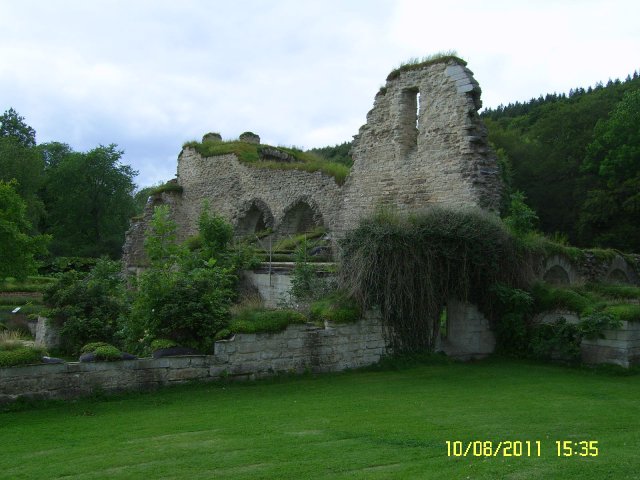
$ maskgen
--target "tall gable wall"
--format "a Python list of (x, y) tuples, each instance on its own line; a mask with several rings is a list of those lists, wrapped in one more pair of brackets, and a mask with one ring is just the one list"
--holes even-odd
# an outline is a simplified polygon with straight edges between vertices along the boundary
[(494, 211), (499, 208), (500, 182), (495, 158), (488, 147), (485, 128), (477, 112), (480, 107), (480, 88), (468, 69), (453, 60), (446, 63), (435, 63), (418, 69), (401, 72), (394, 78), (390, 79), (376, 96), (373, 109), (367, 114), (367, 122), (355, 137), (352, 152), (354, 164), (345, 187), (343, 215), (340, 223), (344, 229), (352, 228), (360, 218), (372, 212), (379, 205), (390, 205), (402, 211), (416, 210), (429, 204), (445, 204), (449, 206), (478, 206)]

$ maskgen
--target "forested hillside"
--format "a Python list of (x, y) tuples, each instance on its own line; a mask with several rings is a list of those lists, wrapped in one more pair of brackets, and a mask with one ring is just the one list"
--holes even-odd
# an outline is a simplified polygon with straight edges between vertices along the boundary
[(505, 202), (509, 194), (518, 190), (524, 192), (528, 204), (536, 210), (540, 220), (539, 229), (548, 234), (560, 234), (577, 246), (598, 246), (640, 252), (640, 79), (636, 73), (623, 81), (610, 81), (605, 85), (571, 90), (568, 95), (549, 94), (525, 103), (517, 103), (495, 109), (487, 109), (482, 114), (489, 130), (489, 138), (500, 158), (506, 185)]

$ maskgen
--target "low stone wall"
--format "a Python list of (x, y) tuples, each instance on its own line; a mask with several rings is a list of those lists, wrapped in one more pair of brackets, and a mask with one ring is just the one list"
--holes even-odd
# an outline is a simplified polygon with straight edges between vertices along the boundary
[(355, 324), (318, 327), (308, 324), (290, 326), (281, 333), (237, 334), (233, 339), (216, 342), (213, 355), (171, 357), (156, 359), (147, 358), (127, 361), (91, 363), (70, 363), (0, 368), (0, 403), (13, 401), (21, 397), (32, 398), (77, 398), (98, 391), (108, 392), (151, 389), (165, 385), (177, 384), (195, 380), (210, 381), (228, 378), (241, 380), (263, 378), (281, 373), (332, 372), (361, 367), (376, 363), (387, 350), (380, 321), (372, 314)]
[[(583, 339), (580, 346), (581, 354), (581, 361), (587, 364), (599, 364), (606, 363), (618, 365), (627, 368), (631, 366), (640, 364), (640, 323), (623, 321), (619, 329), (611, 330), (605, 330), (603, 334), (604, 338), (590, 339)], [(546, 312), (537, 316), (533, 321), (541, 323), (553, 323), (562, 317), (569, 323), (577, 323), (581, 320), (576, 312), (566, 311), (557, 311), (553, 312)]]

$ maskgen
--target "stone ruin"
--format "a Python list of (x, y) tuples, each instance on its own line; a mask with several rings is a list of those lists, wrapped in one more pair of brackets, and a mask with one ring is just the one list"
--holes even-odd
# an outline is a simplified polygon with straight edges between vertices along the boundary
[[(452, 207), (475, 207), (498, 212), (501, 182), (495, 156), (488, 146), (486, 129), (478, 114), (481, 90), (465, 63), (451, 56), (438, 60), (404, 67), (390, 73), (385, 84), (376, 95), (366, 123), (354, 137), (352, 149), (353, 165), (345, 183), (340, 186), (333, 177), (320, 172), (311, 173), (294, 169), (264, 169), (241, 163), (233, 153), (205, 158), (193, 148), (186, 146), (179, 155), (175, 182), (179, 186), (150, 197), (143, 216), (132, 223), (125, 242), (123, 258), (126, 270), (133, 275), (145, 267), (144, 235), (155, 206), (163, 204), (169, 205), (178, 228), (179, 239), (184, 240), (197, 233), (197, 222), (204, 201), (233, 225), (238, 236), (248, 235), (270, 228), (276, 237), (306, 232), (317, 226), (324, 226), (335, 241), (382, 205), (407, 213), (432, 205)], [(465, 358), (485, 355), (494, 351), (495, 339), (488, 322), (475, 306), (449, 299), (448, 329), (451, 334), (441, 340), (440, 348), (448, 354)], [(571, 284), (597, 280), (639, 284), (640, 276), (621, 258), (602, 263), (588, 257), (585, 265), (572, 265), (568, 259), (552, 257), (536, 268), (541, 278), (553, 284)], [(606, 359), (625, 366), (640, 362), (640, 328), (632, 331), (625, 327), (625, 339), (584, 347), (591, 348), (586, 359)], [(272, 304), (291, 283), (286, 272), (275, 281), (271, 265), (268, 273), (256, 271), (248, 274), (264, 299)], [(265, 147), (259, 149), (264, 159), (282, 162), (297, 161), (278, 149)], [(259, 143), (259, 136), (245, 131), (240, 141)], [(220, 134), (207, 134), (203, 141), (221, 141)]]
[[(481, 90), (472, 73), (461, 60), (451, 57), (395, 70), (375, 97), (373, 108), (367, 115), (367, 122), (354, 138), (352, 150), (353, 166), (344, 184), (339, 186), (333, 177), (319, 172), (310, 173), (298, 170), (272, 170), (256, 168), (239, 161), (234, 154), (205, 158), (188, 146), (179, 154), (176, 181), (181, 188), (151, 197), (143, 218), (132, 224), (124, 249), (124, 260), (128, 270), (132, 272), (145, 265), (143, 248), (144, 232), (156, 204), (169, 204), (179, 228), (179, 238), (185, 239), (197, 232), (197, 220), (204, 201), (233, 224), (238, 235), (247, 235), (269, 227), (279, 236), (304, 232), (320, 224), (337, 239), (380, 206), (390, 205), (402, 212), (412, 211), (433, 204), (452, 206), (474, 206), (497, 212), (501, 185), (495, 156), (488, 147), (486, 129), (478, 114)], [(260, 148), (260, 155), (266, 159), (284, 162), (296, 161), (278, 149)], [(241, 142), (260, 143), (259, 135), (246, 131), (240, 137)], [(221, 141), (220, 133), (208, 133), (202, 141)]]

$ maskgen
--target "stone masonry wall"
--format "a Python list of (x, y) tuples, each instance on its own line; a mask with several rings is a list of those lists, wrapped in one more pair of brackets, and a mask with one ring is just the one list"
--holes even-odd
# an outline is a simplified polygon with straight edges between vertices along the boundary
[(109, 392), (148, 389), (195, 380), (210, 381), (224, 379), (255, 379), (282, 373), (301, 373), (306, 370), (317, 372), (329, 372), (361, 367), (376, 363), (387, 350), (379, 320), (375, 315), (371, 314), (356, 324), (329, 326), (322, 328), (311, 325), (294, 325), (279, 333), (239, 334), (230, 340), (216, 342), (213, 355), (174, 357), (113, 362), (49, 364), (18, 367), (0, 368), (0, 403), (13, 401), (21, 397), (34, 398), (74, 398), (87, 395), (97, 391)]
[(122, 262), (128, 274), (136, 274), (147, 266), (148, 262), (144, 249), (144, 243), (146, 232), (149, 226), (155, 207), (161, 205), (168, 205), (172, 212), (176, 212), (183, 201), (180, 192), (165, 192), (152, 195), (148, 198), (142, 217), (134, 219), (132, 219), (129, 229), (126, 234), (123, 250)]
[(375, 98), (374, 106), (367, 116), (367, 122), (355, 137), (352, 152), (354, 164), (345, 186), (343, 213), (340, 224), (342, 229), (353, 228), (359, 219), (370, 213), (379, 205), (389, 205), (401, 211), (417, 210), (431, 204), (440, 204), (452, 207), (476, 206), (497, 211), (500, 192), (500, 181), (495, 157), (488, 147), (486, 129), (477, 112), (480, 107), (480, 89), (470, 70), (455, 61), (426, 65), (419, 69), (402, 72), (395, 78), (388, 81)]
[[(584, 338), (580, 345), (581, 361), (587, 364), (600, 364), (604, 363), (615, 364), (626, 368), (640, 364), (640, 323), (623, 321), (620, 328), (612, 330), (603, 330), (603, 338), (590, 339)], [(534, 323), (553, 323), (562, 318), (568, 323), (575, 324), (581, 320), (577, 312), (561, 310), (540, 313), (533, 319)]]
[[(196, 233), (198, 216), (204, 201), (235, 225), (240, 234), (252, 233), (251, 225), (239, 225), (242, 219), (259, 217), (256, 208), (263, 213), (266, 227), (292, 229), (283, 223), (286, 213), (302, 201), (311, 206), (315, 223), (321, 223), (338, 238), (357, 226), (360, 219), (371, 213), (380, 205), (389, 205), (401, 211), (419, 210), (430, 204), (440, 204), (452, 207), (474, 206), (496, 211), (499, 205), (500, 181), (495, 157), (488, 147), (486, 130), (477, 112), (480, 107), (480, 89), (470, 70), (455, 60), (445, 60), (402, 72), (387, 81), (385, 87), (376, 95), (373, 108), (367, 115), (367, 122), (355, 137), (352, 152), (354, 164), (345, 184), (339, 187), (332, 177), (319, 172), (311, 173), (295, 170), (274, 170), (257, 168), (242, 163), (232, 154), (204, 158), (189, 146), (179, 154), (176, 181), (184, 190), (171, 201), (181, 240)], [(144, 219), (132, 225), (125, 249), (125, 264), (130, 271), (145, 263), (137, 252), (141, 250), (144, 227), (153, 209), (145, 212)]]
[(319, 172), (312, 173), (296, 170), (276, 170), (251, 167), (241, 163), (233, 154), (204, 158), (193, 149), (185, 148), (178, 158), (178, 182), (183, 188), (182, 200), (175, 212), (175, 218), (179, 225), (182, 239), (197, 232), (197, 220), (201, 210), (203, 201), (207, 200), (211, 208), (235, 225), (255, 203), (268, 207), (273, 218), (273, 227), (276, 231), (287, 211), (301, 201), (306, 202), (316, 212), (316, 217), (330, 230), (335, 229), (342, 198), (341, 189), (336, 183), (334, 178)]

